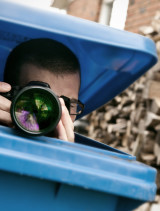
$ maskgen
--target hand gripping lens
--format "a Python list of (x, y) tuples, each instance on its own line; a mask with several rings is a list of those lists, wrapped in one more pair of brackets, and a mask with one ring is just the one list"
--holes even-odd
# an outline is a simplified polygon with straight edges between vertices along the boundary
[(11, 91), (7, 93), (0, 93), (0, 94), (4, 96), (12, 101), (10, 113), (11, 113), (11, 117), (13, 122), (16, 126), (18, 128), (24, 132), (28, 134), (35, 135), (43, 135), (48, 133), (52, 131), (57, 125), (61, 117), (61, 106), (60, 102), (58, 98), (52, 91), (47, 83), (36, 81), (31, 81), (33, 82), (29, 82), (26, 86), (22, 87), (12, 87)]

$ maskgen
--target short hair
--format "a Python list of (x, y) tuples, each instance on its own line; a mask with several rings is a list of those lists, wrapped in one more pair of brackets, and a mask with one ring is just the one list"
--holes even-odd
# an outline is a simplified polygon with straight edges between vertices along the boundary
[(19, 82), (19, 78), (21, 71), (22, 66), (26, 64), (30, 64), (35, 65), (35, 66), (40, 68), (44, 68), (53, 73), (58, 75), (59, 74), (72, 74), (76, 73), (80, 71), (80, 66), (79, 62), (77, 58), (71, 50), (63, 44), (57, 41), (51, 39), (45, 38), (41, 38), (39, 39), (34, 39), (24, 42), (13, 49), (7, 59), (5, 68), (4, 73), (4, 81), (12, 85), (19, 85), (20, 81)]

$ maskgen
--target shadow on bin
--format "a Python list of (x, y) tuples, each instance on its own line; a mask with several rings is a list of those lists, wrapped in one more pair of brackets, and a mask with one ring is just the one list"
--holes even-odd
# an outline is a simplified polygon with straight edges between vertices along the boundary
[[(141, 163), (137, 162), (135, 157), (83, 136), (76, 134), (75, 143), (70, 143), (55, 139), (46, 137), (35, 137), (25, 136), (12, 129), (0, 126), (0, 197), (0, 210), (14, 210), (18, 211), (23, 210), (43, 210), (70, 211), (74, 210), (79, 211), (101, 211), (105, 210), (110, 211), (127, 211), (132, 210), (146, 201), (153, 201), (156, 193), (155, 176), (156, 178), (156, 170)], [(57, 14), (50, 10), (37, 9), (14, 3), (1, 0), (0, 5), (0, 80), (3, 80), (3, 71), (7, 57), (12, 49), (21, 43), (27, 40), (37, 38), (49, 38), (57, 40), (68, 46), (77, 56), (81, 65), (81, 87), (79, 95), (79, 99), (84, 102), (86, 106), (83, 115), (87, 114), (106, 103), (126, 88), (156, 63), (157, 59), (155, 44), (149, 39), (145, 37), (124, 31), (118, 30), (95, 23), (70, 16)]]

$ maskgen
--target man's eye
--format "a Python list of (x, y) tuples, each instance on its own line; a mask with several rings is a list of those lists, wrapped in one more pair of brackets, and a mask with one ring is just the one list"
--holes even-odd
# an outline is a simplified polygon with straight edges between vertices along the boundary
[(73, 104), (73, 102), (70, 106), (70, 113), (72, 114), (76, 114), (77, 112), (77, 104)]

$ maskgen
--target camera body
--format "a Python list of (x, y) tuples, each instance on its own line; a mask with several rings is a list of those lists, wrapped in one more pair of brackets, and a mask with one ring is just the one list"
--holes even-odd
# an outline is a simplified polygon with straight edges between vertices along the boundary
[(22, 87), (18, 86), (12, 87), (11, 91), (7, 93), (0, 93), (0, 95), (2, 95), (12, 101), (10, 111), (12, 120), (16, 127), (20, 129), (22, 131), (28, 134), (33, 135), (43, 135), (48, 133), (54, 130), (58, 123), (61, 117), (61, 105), (59, 99), (53, 92), (50, 88), (49, 84), (39, 81), (32, 81), (27, 84), (27, 85)]

